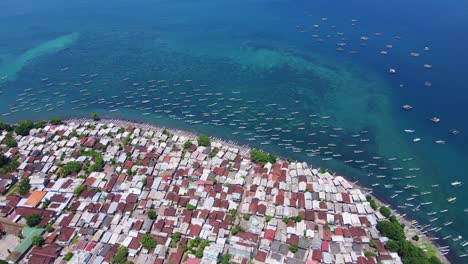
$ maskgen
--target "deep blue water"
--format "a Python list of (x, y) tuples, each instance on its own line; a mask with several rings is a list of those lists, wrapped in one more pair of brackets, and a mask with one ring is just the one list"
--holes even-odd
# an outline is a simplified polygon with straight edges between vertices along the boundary
[[(324, 1), (249, 0), (233, 1), (111, 1), (5, 0), (0, 3), (0, 78), (0, 120), (14, 122), (25, 118), (44, 119), (56, 116), (88, 116), (94, 112), (106, 115), (203, 132), (263, 148), (283, 156), (306, 160), (317, 166), (328, 167), (362, 183), (399, 211), (418, 219), (422, 225), (437, 217), (431, 224), (442, 229), (431, 233), (440, 244), (452, 246), (451, 257), (455, 262), (462, 262), (457, 256), (467, 251), (460, 246), (468, 235), (463, 223), (468, 219), (466, 185), (456, 188), (449, 185), (454, 180), (465, 181), (468, 167), (468, 109), (465, 105), (468, 101), (465, 45), (468, 41), (468, 4), (458, 1), (371, 1), (367, 0), (347, 1), (332, 0)], [(407, 112), (401, 109), (402, 104), (410, 104), (415, 108)], [(428, 119), (435, 115), (443, 120), (436, 125)], [(426, 214), (445, 209), (449, 212), (432, 216)], [(457, 196), (457, 203), (448, 204), (446, 199)], [(462, 131), (458, 136), (448, 132), (454, 128)], [(434, 144), (437, 139), (445, 139), (446, 145)], [(417, 130), (412, 134), (403, 133), (404, 128)], [(451, 239), (459, 235), (465, 237), (456, 243)], [(388, 75), (389, 68), (395, 68), (398, 74)], [(417, 207), (420, 203), (429, 201), (433, 204)], [(420, 57), (411, 57), (410, 52), (420, 53)], [(335, 51), (342, 42), (344, 51)], [(433, 65), (431, 69), (423, 68), (426, 63)], [(425, 87), (424, 82), (432, 82), (432, 87)], [(421, 138), (421, 142), (413, 143), (415, 137)], [(397, 197), (394, 190), (404, 190)], [(388, 51), (388, 55), (379, 55), (382, 50)]]

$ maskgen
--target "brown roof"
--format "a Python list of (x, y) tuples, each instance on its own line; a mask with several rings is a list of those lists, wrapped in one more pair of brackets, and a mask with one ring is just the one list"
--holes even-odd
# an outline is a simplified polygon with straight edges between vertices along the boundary
[(42, 199), (47, 193), (48, 192), (42, 191), (38, 191), (36, 190), (32, 192), (28, 199), (25, 203), (25, 205), (36, 207), (40, 202)]

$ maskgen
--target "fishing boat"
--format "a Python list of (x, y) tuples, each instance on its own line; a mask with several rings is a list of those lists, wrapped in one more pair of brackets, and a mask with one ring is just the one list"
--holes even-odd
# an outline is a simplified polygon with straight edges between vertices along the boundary
[(434, 117), (430, 119), (431, 121), (435, 123), (439, 123), (441, 120), (441, 119), (437, 117)]
[(455, 197), (450, 197), (450, 198), (446, 200), (450, 203), (454, 203), (455, 202), (457, 198)]
[(431, 69), (432, 67), (432, 65), (430, 64), (424, 64), (424, 67), (428, 69)]
[(414, 133), (415, 131), (416, 130), (406, 129), (403, 131), (406, 133)]
[(453, 129), (449, 131), (451, 132), (450, 133), (454, 135), (457, 135), (461, 132), (459, 130)]
[(410, 105), (406, 104), (401, 107), (405, 110), (411, 110), (413, 107)]
[(445, 144), (445, 141), (443, 140), (436, 140), (435, 143), (438, 144)]
[(417, 142), (421, 141), (421, 138), (415, 138), (414, 137), (413, 142)]
[(393, 68), (390, 68), (389, 71), (390, 74), (395, 74), (396, 72), (397, 71)]
[(455, 182), (451, 182), (451, 185), (455, 187), (461, 186), (462, 184), (462, 182), (458, 181), (453, 181)]

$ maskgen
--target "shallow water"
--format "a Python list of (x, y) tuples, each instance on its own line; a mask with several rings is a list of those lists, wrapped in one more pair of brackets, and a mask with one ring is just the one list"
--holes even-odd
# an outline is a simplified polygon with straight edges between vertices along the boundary
[[(355, 1), (349, 4), (338, 1), (196, 1), (112, 1), (77, 1), (69, 2), (47, 0), (39, 4), (32, 1), (2, 1), (0, 19), (0, 35), (0, 79), (0, 120), (14, 122), (25, 118), (44, 119), (56, 116), (88, 116), (92, 113), (135, 120), (203, 132), (248, 144), (285, 156), (309, 161), (315, 166), (329, 167), (373, 189), (377, 195), (397, 208), (426, 224), (431, 218), (426, 213), (448, 209), (432, 226), (443, 228), (431, 235), (438, 237), (468, 235), (462, 224), (467, 220), (465, 186), (454, 188), (449, 185), (452, 180), (464, 180), (468, 168), (466, 107), (462, 107), (468, 96), (462, 85), (467, 81), (462, 69), (467, 67), (462, 47), (452, 43), (466, 40), (467, 5), (452, 1), (441, 3), (416, 1), (409, 4), (404, 1)], [(454, 243), (451, 238), (437, 242), (452, 245), (452, 259), (466, 251), (460, 245), (464, 240)], [(434, 124), (428, 119), (434, 116), (442, 117), (442, 123)], [(401, 111), (402, 104), (410, 104), (415, 107), (410, 111)], [(422, 10), (419, 15), (410, 11), (411, 4)], [(446, 198), (457, 196), (456, 204), (448, 204)], [(453, 127), (463, 132), (456, 136), (449, 134)], [(388, 68), (397, 68), (397, 75), (388, 75)], [(418, 203), (433, 201), (415, 211)], [(423, 63), (434, 64), (433, 69), (424, 69)], [(445, 145), (434, 144), (437, 139), (447, 140)], [(417, 130), (412, 134), (403, 133), (404, 128)], [(339, 43), (346, 43), (340, 52), (335, 51)], [(409, 52), (420, 52), (420, 57), (410, 57)], [(405, 190), (393, 199), (394, 190)], [(380, 50), (388, 50), (388, 55), (379, 55)], [(446, 221), (453, 221), (452, 226), (442, 226)], [(423, 86), (426, 81), (431, 81), (432, 87)], [(412, 142), (415, 137), (423, 138), (417, 143)], [(419, 187), (403, 189), (410, 184)], [(391, 43), (393, 48), (384, 48)]]

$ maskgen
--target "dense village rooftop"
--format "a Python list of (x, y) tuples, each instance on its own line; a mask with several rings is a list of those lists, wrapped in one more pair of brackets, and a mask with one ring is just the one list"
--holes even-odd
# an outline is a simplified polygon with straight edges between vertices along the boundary
[[(380, 234), (375, 225), (386, 218), (373, 206), (361, 189), (355, 187), (344, 178), (302, 162), (289, 162), (279, 159), (274, 162), (253, 162), (248, 149), (216, 141), (203, 142), (195, 135), (139, 126), (94, 122), (70, 122), (33, 129), (25, 136), (14, 135), (17, 145), (3, 148), (4, 157), (19, 164), (16, 170), (0, 175), (0, 191), (4, 194), (0, 201), (2, 238), (0, 244), (9, 244), (7, 249), (0, 249), (1, 258), (10, 262), (37, 263), (51, 263), (66, 260), (70, 263), (123, 263), (127, 260), (137, 263), (249, 263), (385, 263), (401, 263), (400, 257), (384, 247), (388, 239)], [(1, 135), (0, 142), (10, 135), (5, 131)], [(15, 238), (22, 233), (23, 240)]]

